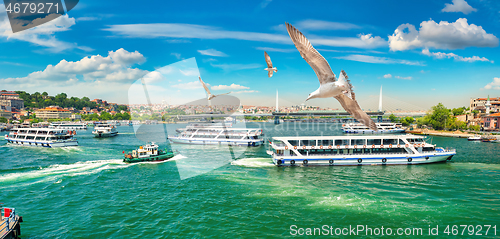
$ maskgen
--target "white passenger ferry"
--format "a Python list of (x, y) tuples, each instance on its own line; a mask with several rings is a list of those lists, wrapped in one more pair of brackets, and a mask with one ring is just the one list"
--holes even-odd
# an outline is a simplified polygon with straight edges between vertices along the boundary
[(335, 166), (358, 165), (383, 165), (406, 164), (418, 164), (444, 162), (451, 159), (456, 153), (455, 149), (445, 149), (425, 142), (424, 136), (409, 135), (351, 136), (322, 136), (300, 137), (273, 137), (273, 141), (270, 145), (272, 149), (266, 152), (271, 155), (274, 164), (280, 166), (289, 166), (326, 165)]
[(342, 125), (342, 129), (344, 133), (356, 133), (363, 134), (384, 133), (403, 133), (406, 131), (405, 130), (400, 123), (376, 123), (378, 131), (375, 131), (360, 123), (348, 123)]
[(61, 129), (45, 128), (18, 128), (13, 130), (7, 135), (5, 135), (5, 139), (9, 143), (19, 145), (39, 147), (57, 147), (78, 146), (77, 138), (73, 138), (77, 131), (70, 131)]
[(95, 137), (112, 137), (117, 135), (118, 133), (118, 132), (115, 126), (107, 124), (95, 124), (94, 129), (92, 132), (92, 135), (93, 133)]
[(192, 123), (188, 124), (185, 128), (180, 128), (176, 129), (176, 132), (180, 133), (186, 130), (187, 129), (207, 128), (209, 127), (214, 128), (230, 128), (232, 127), (232, 123), (220, 122), (214, 122), (212, 123)]
[(74, 130), (86, 130), (87, 128), (87, 124), (84, 122), (53, 122), (48, 126), (51, 128), (63, 129)]
[(199, 145), (207, 144), (224, 145), (247, 146), (258, 146), (262, 145), (264, 141), (263, 137), (263, 133), (262, 129), (252, 128), (232, 128), (210, 127), (205, 127), (203, 128), (187, 128), (181, 131), (181, 133), (175, 136), (169, 136), (169, 140), (174, 143), (195, 144), (201, 144)]

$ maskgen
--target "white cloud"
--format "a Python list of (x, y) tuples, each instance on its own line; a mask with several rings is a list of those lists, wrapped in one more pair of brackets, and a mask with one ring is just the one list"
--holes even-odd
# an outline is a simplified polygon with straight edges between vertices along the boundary
[(172, 85), (172, 87), (187, 90), (194, 89), (198, 89), (203, 87), (199, 81), (194, 81), (192, 82), (185, 83), (175, 84), (177, 85)]
[(416, 65), (425, 65), (424, 63), (417, 61), (411, 61), (405, 60), (395, 59), (384, 57), (378, 57), (366, 55), (352, 54), (354, 55), (350, 55), (338, 57), (333, 57), (335, 58), (361, 62), (369, 63), (386, 64), (397, 64)]
[(198, 50), (199, 53), (203, 55), (213, 56), (218, 57), (227, 57), (228, 55), (220, 51), (218, 51), (214, 49), (208, 49), (206, 50)]
[(395, 76), (395, 78), (405, 80), (412, 80), (412, 77), (410, 76), (407, 77)]
[[(217, 27), (190, 24), (170, 23), (152, 23), (148, 24), (137, 24), (115, 25), (111, 25), (102, 30), (113, 32), (114, 35), (119, 35), (127, 37), (142, 38), (176, 38), (176, 42), (179, 38), (198, 39), (229, 39), (253, 41), (267, 42), (285, 44), (293, 44), (288, 35), (282, 34), (277, 34), (237, 31), (230, 31), (221, 29)], [(379, 37), (375, 37), (361, 34), (357, 37), (329, 37), (308, 35), (308, 38), (313, 45), (317, 46), (321, 45), (328, 46), (344, 47), (367, 48), (373, 48), (386, 46), (387, 42)]]
[(500, 77), (495, 77), (492, 82), (488, 83), (483, 89), (487, 90), (491, 89), (500, 90)]
[(392, 78), (392, 75), (391, 74), (387, 74), (382, 77), (386, 78)]
[(452, 0), (452, 4), (446, 3), (445, 2), (445, 6), (442, 10), (442, 12), (461, 12), (465, 14), (468, 14), (472, 12), (476, 12), (477, 10), (469, 5), (465, 0)]
[(69, 80), (78, 80), (78, 76), (82, 76), (85, 81), (103, 81), (130, 82), (143, 76), (149, 72), (135, 68), (129, 68), (130, 65), (144, 62), (145, 58), (138, 52), (129, 52), (121, 48), (116, 51), (109, 51), (107, 57), (96, 55), (89, 57), (85, 57), (78, 61), (67, 61), (63, 59), (57, 65), (48, 65), (44, 70), (32, 72), (26, 77), (0, 79), (0, 85), (4, 83), (34, 84), (43, 85), (48, 83), (53, 84), (62, 83)]
[(458, 61), (471, 62), (480, 61), (484, 61), (494, 63), (494, 61), (490, 61), (490, 60), (484, 57), (472, 56), (474, 57), (464, 57), (457, 55), (453, 53), (433, 52), (431, 52), (427, 49), (423, 49), (421, 53), (428, 56), (432, 56), (439, 59), (450, 58), (452, 58)]
[[(94, 50), (88, 47), (79, 46), (75, 43), (71, 43), (58, 40), (55, 35), (56, 32), (69, 31), (71, 26), (75, 25), (75, 19), (70, 17), (66, 14), (48, 22), (26, 30), (17, 33), (13, 33), (6, 13), (4, 4), (0, 4), (0, 38), (4, 38), (8, 40), (16, 40), (28, 42), (40, 46), (48, 48), (54, 52), (60, 52), (69, 49), (77, 48), (86, 51)], [(36, 24), (44, 18), (35, 20), (30, 24)]]
[(234, 84), (228, 85), (224, 85), (212, 86), (211, 89), (214, 90), (236, 90), (251, 89), (248, 87), (239, 85), (232, 83)]
[(257, 93), (260, 91), (254, 90), (241, 90), (243, 91), (238, 91), (232, 92), (232, 94), (236, 94), (249, 93)]
[(466, 18), (461, 18), (454, 22), (450, 23), (446, 21), (442, 21), (438, 24), (432, 20), (421, 22), (419, 30), (416, 30), (415, 26), (411, 24), (402, 24), (396, 29), (393, 35), (389, 36), (389, 46), (392, 51), (402, 51), (417, 48), (455, 49), (462, 49), (468, 47), (497, 47), (499, 41), (497, 37), (492, 34), (488, 34), (482, 27), (474, 24), (469, 25)]
[(349, 23), (335, 22), (326, 21), (309, 19), (310, 20), (305, 20), (301, 21), (296, 24), (295, 24), (298, 29), (317, 30), (342, 30), (357, 29), (361, 28), (360, 26), (353, 24)]
[(77, 22), (82, 21), (93, 21), (100, 20), (100, 18), (96, 17), (78, 17), (80, 18), (76, 18), (76, 20)]
[(170, 54), (174, 56), (179, 60), (181, 59), (181, 54), (179, 53), (172, 53)]
[(259, 5), (262, 9), (267, 7), (268, 4), (272, 2), (272, 0), (264, 0), (259, 4), (261, 5)]
[(215, 64), (211, 63), (211, 66), (214, 67), (223, 69), (225, 71), (235, 71), (242, 70), (253, 69), (263, 67), (261, 64), (221, 64)]

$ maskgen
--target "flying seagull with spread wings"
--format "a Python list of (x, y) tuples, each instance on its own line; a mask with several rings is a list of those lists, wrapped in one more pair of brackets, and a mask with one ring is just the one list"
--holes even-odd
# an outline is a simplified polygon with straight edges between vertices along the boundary
[(201, 78), (200, 76), (199, 79), (202, 85), (206, 91), (208, 95), (208, 99), (209, 101), (218, 96), (223, 95), (230, 94), (231, 92), (226, 93), (222, 94), (216, 95), (211, 94), (210, 90), (209, 89), (206, 85)]
[(377, 131), (377, 126), (369, 116), (361, 109), (356, 100), (354, 92), (352, 90), (352, 86), (346, 74), (343, 69), (338, 80), (331, 69), (329, 64), (323, 56), (313, 47), (309, 41), (303, 34), (290, 24), (286, 23), (287, 30), (294, 44), (302, 56), (313, 69), (319, 79), (320, 87), (309, 95), (306, 101), (315, 98), (326, 98), (333, 97), (338, 100), (344, 109), (357, 120), (373, 130)]
[(268, 76), (272, 78), (273, 72), (277, 72), (278, 71), (276, 67), (273, 67), (271, 60), (271, 59), (267, 53), (268, 52), (264, 52), (265, 54), (265, 59), (267, 64), (267, 68), (263, 69), (267, 71), (268, 71)]

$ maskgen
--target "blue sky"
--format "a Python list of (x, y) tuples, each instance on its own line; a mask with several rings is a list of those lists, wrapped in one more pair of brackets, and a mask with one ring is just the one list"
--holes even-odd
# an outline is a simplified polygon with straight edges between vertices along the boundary
[[(186, 78), (171, 80), (164, 88), (195, 97), (203, 97), (204, 91), (197, 82), (197, 73), (208, 83), (215, 94), (231, 91), (246, 105), (274, 105), (275, 91), (279, 88), (281, 105), (295, 105), (303, 103), (307, 96), (318, 87), (319, 83), (312, 69), (300, 56), (287, 34), (284, 24), (288, 22), (304, 33), (318, 51), (326, 58), (335, 74), (344, 69), (349, 76), (361, 108), (372, 109), (378, 106), (376, 99), (381, 85), (384, 89), (384, 95), (404, 109), (408, 104), (425, 110), (442, 101), (447, 107), (468, 106), (470, 98), (500, 95), (500, 53), (498, 49), (500, 33), (500, 2), (491, 0), (393, 1), (278, 1), (159, 1), (147, 4), (129, 1), (82, 1), (66, 15), (43, 25), (15, 34), (11, 34), (4, 7), (0, 7), (0, 89), (47, 92), (51, 94), (63, 92), (80, 97), (102, 98), (121, 103), (128, 103), (127, 92), (131, 85), (142, 76), (185, 59), (199, 70)], [(271, 79), (265, 71), (264, 50), (268, 52), (278, 71)], [(307, 105), (340, 108), (335, 99), (313, 99)], [(172, 93), (166, 93), (165, 100), (180, 104), (182, 100)]]

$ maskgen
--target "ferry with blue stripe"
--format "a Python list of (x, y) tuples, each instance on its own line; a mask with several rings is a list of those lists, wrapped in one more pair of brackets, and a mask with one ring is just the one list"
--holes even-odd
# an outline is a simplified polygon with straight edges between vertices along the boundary
[(47, 148), (59, 147), (78, 146), (78, 142), (74, 135), (76, 135), (76, 131), (70, 131), (61, 129), (47, 128), (18, 128), (13, 130), (7, 135), (5, 135), (5, 139), (8, 143), (18, 145), (24, 146), (39, 147), (49, 147)]
[(269, 143), (270, 149), (266, 152), (272, 156), (273, 163), (278, 166), (346, 166), (369, 165), (379, 165), (424, 164), (444, 162), (451, 160), (456, 153), (455, 149), (445, 149), (429, 143), (425, 141), (425, 136), (420, 136), (408, 134), (406, 135), (349, 136), (315, 136), (293, 137), (272, 137), (273, 142)]

